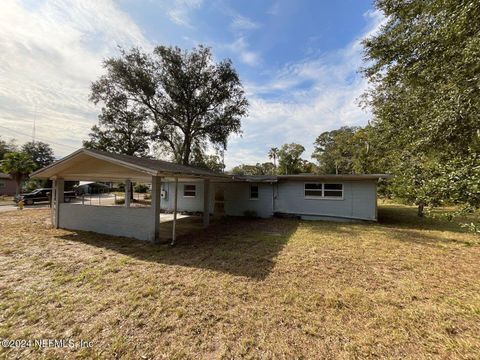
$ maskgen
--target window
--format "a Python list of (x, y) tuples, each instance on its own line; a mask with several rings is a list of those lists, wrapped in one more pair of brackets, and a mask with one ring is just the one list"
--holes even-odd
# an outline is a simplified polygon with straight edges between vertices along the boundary
[(343, 184), (326, 184), (328, 183), (324, 184), (324, 197), (330, 197), (343, 198)]
[(257, 200), (259, 197), (259, 190), (258, 185), (250, 185), (250, 199), (253, 200)]
[(0, 188), (5, 188), (6, 186), (6, 181), (4, 180), (0, 180)]
[(322, 184), (320, 183), (306, 183), (305, 186), (305, 197), (314, 197), (312, 198), (320, 197), (318, 198), (322, 197)]
[(196, 195), (196, 185), (184, 185), (184, 197), (195, 197)]
[(343, 184), (323, 183), (305, 183), (304, 194), (305, 198), (314, 199), (331, 199), (335, 198), (340, 200), (343, 199)]

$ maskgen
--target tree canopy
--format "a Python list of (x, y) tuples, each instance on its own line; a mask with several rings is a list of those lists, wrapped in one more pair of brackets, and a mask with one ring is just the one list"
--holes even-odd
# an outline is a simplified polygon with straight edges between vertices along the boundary
[(317, 160), (318, 164), (318, 172), (324, 174), (333, 174), (378, 173), (384, 171), (386, 167), (383, 158), (383, 154), (379, 152), (377, 141), (373, 135), (371, 126), (361, 127), (350, 127), (346, 126), (338, 129), (321, 133), (316, 139), (314, 143), (314, 151), (311, 157)]
[(377, 33), (364, 41), (366, 65), (363, 71), (371, 86), (364, 98), (365, 104), (371, 107), (373, 113), (372, 130), (370, 136), (382, 153), (389, 171), (396, 175), (391, 188), (395, 194), (419, 205), (420, 210), (426, 205), (437, 205), (447, 200), (479, 207), (478, 197), (465, 192), (465, 181), (458, 181), (460, 174), (470, 174), (473, 183), (480, 180), (475, 169), (479, 169), (480, 117), (480, 3), (468, 0), (441, 0), (423, 1), (377, 0), (376, 7), (386, 15), (386, 23)]
[(55, 161), (53, 150), (49, 144), (42, 142), (36, 141), (32, 141), (24, 144), (21, 149), (24, 153), (28, 154), (35, 164), (35, 170), (39, 169), (51, 164)]
[(135, 156), (147, 156), (149, 151), (149, 142), (151, 134), (147, 127), (147, 115), (144, 109), (138, 109), (135, 111), (128, 109), (128, 102), (124, 99), (112, 99), (107, 107), (102, 108), (99, 118), (99, 124), (92, 127), (89, 140), (83, 141), (83, 146), (88, 148)]
[(247, 175), (251, 176), (270, 175), (275, 175), (275, 167), (273, 163), (269, 162), (264, 163), (257, 163), (253, 165), (244, 164), (234, 167), (230, 172), (235, 175)]
[(209, 48), (201, 46), (189, 52), (175, 47), (157, 46), (150, 55), (134, 47), (129, 51), (122, 50), (120, 57), (106, 59), (103, 65), (107, 72), (92, 84), (91, 99), (95, 104), (102, 102), (106, 110), (115, 113), (120, 102), (125, 110), (142, 117), (153, 124), (151, 139), (163, 146), (173, 157), (176, 162), (189, 165), (195, 152), (204, 152), (208, 144), (226, 150), (229, 134), (241, 132), (241, 118), (246, 115), (248, 105), (241, 82), (230, 60), (225, 60), (215, 63)]
[(18, 195), (20, 191), (21, 183), (24, 177), (31, 173), (35, 169), (36, 165), (30, 156), (30, 155), (24, 152), (11, 152), (4, 155), (3, 159), (0, 163), (0, 170), (5, 173), (10, 174), (16, 183), (16, 194)]
[(15, 140), (11, 140), (7, 142), (0, 137), (0, 161), (2, 160), (5, 154), (10, 152), (14, 152), (18, 149), (17, 148), (15, 144)]
[(313, 169), (311, 163), (307, 161), (302, 159), (301, 156), (306, 149), (301, 145), (296, 143), (291, 143), (289, 144), (284, 144), (278, 151), (278, 173), (283, 175), (288, 175), (297, 174), (305, 172), (309, 172)]

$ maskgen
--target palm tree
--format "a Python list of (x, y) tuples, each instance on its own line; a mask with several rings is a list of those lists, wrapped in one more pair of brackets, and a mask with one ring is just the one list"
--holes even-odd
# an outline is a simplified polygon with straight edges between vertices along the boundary
[(273, 159), (275, 172), (276, 172), (276, 168), (277, 168), (276, 164), (276, 160), (278, 156), (278, 153), (279, 149), (275, 147), (274, 147), (269, 150), (268, 155), (270, 159)]
[(31, 157), (27, 153), (23, 152), (13, 152), (5, 154), (3, 159), (0, 164), (0, 170), (5, 173), (10, 174), (16, 183), (16, 195), (18, 195), (20, 191), (21, 185), (23, 178), (32, 172), (35, 168), (35, 164)]

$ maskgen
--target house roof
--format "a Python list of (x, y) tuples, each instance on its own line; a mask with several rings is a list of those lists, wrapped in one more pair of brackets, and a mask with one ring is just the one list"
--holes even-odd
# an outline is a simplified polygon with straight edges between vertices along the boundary
[(230, 178), (226, 175), (194, 167), (177, 164), (165, 161), (118, 154), (98, 150), (86, 149), (81, 149), (56, 162), (31, 174), (31, 177), (42, 178), (50, 178), (59, 177), (69, 180), (121, 180), (129, 179), (142, 181), (151, 178), (151, 176), (168, 176), (192, 178)]
[(196, 167), (177, 164), (161, 160), (152, 159), (126, 155), (117, 154), (98, 150), (84, 149), (84, 151), (108, 157), (108, 158), (138, 166), (148, 170), (152, 170), (161, 173), (168, 173), (186, 175), (211, 176), (225, 176), (222, 174), (216, 173), (208, 170), (196, 168)]
[(315, 174), (299, 174), (297, 175), (262, 175), (258, 176), (238, 175), (233, 175), (233, 179), (238, 181), (251, 182), (265, 182), (272, 183), (270, 182), (289, 181), (355, 181), (376, 180), (388, 178), (390, 177), (390, 175), (384, 174)]
[(278, 175), (277, 178), (279, 180), (299, 180), (303, 181), (316, 180), (326, 180), (328, 181), (333, 180), (353, 181), (370, 180), (376, 180), (390, 178), (391, 176), (387, 174), (302, 174), (298, 175)]
[(127, 179), (143, 182), (150, 182), (152, 176), (160, 176), (168, 179), (172, 178), (189, 179), (210, 179), (217, 181), (229, 182), (233, 181), (242, 182), (263, 182), (270, 183), (282, 181), (354, 181), (377, 180), (381, 178), (386, 178), (390, 176), (382, 174), (334, 175), (313, 175), (315, 174), (246, 176), (221, 174), (199, 168), (172, 163), (166, 161), (112, 153), (98, 150), (81, 149), (31, 174), (31, 177), (52, 179), (61, 178), (68, 180), (109, 181), (123, 181)]
[(0, 171), (0, 179), (11, 179), (11, 176), (9, 174), (1, 173)]

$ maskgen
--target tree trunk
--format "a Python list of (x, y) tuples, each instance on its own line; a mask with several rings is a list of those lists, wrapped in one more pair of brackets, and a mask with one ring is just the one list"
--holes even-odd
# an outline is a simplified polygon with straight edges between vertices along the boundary
[(184, 144), (184, 149), (182, 160), (182, 164), (185, 165), (189, 165), (189, 158), (191, 151), (191, 142), (189, 139), (185, 139)]
[(16, 196), (18, 196), (21, 192), (21, 187), (23, 176), (21, 175), (16, 174), (12, 176), (14, 178), (16, 185)]
[(423, 217), (424, 215), (424, 205), (425, 207), (424, 203), (419, 203), (418, 205), (418, 209), (417, 213), (418, 217)]
[(16, 195), (17, 197), (20, 193), (21, 185), (21, 179), (17, 179), (16, 182)]

